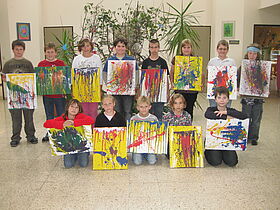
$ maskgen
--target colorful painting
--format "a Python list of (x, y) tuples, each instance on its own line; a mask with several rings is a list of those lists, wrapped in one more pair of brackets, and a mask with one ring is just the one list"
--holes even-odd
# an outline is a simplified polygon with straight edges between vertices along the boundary
[(229, 90), (230, 96), (229, 95), (230, 100), (234, 100), (237, 99), (237, 68), (234, 66), (208, 66), (208, 73), (207, 92), (207, 98), (210, 99), (214, 99), (214, 95), (215, 91), (216, 88), (221, 86), (225, 87)]
[(244, 120), (234, 119), (230, 119), (226, 120), (207, 120), (206, 138), (205, 149), (220, 150), (239, 150), (243, 151), (246, 150), (247, 144), (247, 140), (249, 123), (249, 119)]
[(177, 90), (186, 90), (201, 91), (202, 83), (202, 57), (181, 56), (176, 56), (175, 59), (174, 80), (174, 89)]
[(108, 63), (107, 82), (106, 84), (107, 88), (107, 92), (108, 94), (117, 95), (135, 95), (135, 85), (136, 78), (135, 80), (136, 74), (136, 61), (134, 60), (109, 60)]
[(126, 137), (126, 128), (120, 127), (113, 127), (109, 128), (93, 128), (93, 143), (94, 147), (93, 152), (93, 170), (102, 170), (123, 169), (127, 169), (128, 165)]
[(142, 69), (141, 71), (140, 84), (141, 96), (146, 96), (150, 98), (151, 102), (167, 102), (167, 69)]
[(129, 121), (127, 125), (128, 133), (128, 138), (127, 136), (128, 142), (128, 146), (129, 152), (136, 153), (144, 153), (163, 154), (167, 154), (168, 132), (168, 123), (166, 122), (162, 122), (156, 121), (152, 122), (140, 121)]
[(30, 27), (30, 23), (16, 23), (17, 35), (17, 40), (24, 41), (31, 41), (31, 34)]
[(37, 94), (39, 95), (43, 95), (64, 94), (71, 94), (71, 70), (69, 66), (56, 66), (52, 67), (36, 67), (35, 69), (36, 73), (37, 85)]
[(242, 62), (241, 75), (240, 87), (239, 91), (240, 95), (248, 95), (253, 96), (268, 97), (269, 95), (270, 73), (271, 75), (271, 61), (257, 61), (243, 60)]
[(37, 108), (37, 104), (36, 85), (36, 77), (35, 73), (28, 73), (20, 74), (22, 73), (18, 74), (6, 74), (7, 88), (7, 95), (8, 109), (33, 109)]
[(222, 37), (225, 38), (229, 39), (229, 38), (233, 39), (235, 34), (235, 21), (226, 21), (222, 22), (223, 29), (222, 32), (223, 32)]
[(204, 167), (204, 159), (203, 161), (204, 153), (201, 126), (169, 126), (169, 130), (170, 158), (170, 168), (191, 167)]
[(92, 68), (82, 68), (80, 69), (76, 68), (72, 70), (72, 92), (73, 98), (77, 99), (81, 102), (100, 102), (101, 98), (100, 87), (100, 72), (99, 68), (95, 67), (90, 67)]
[(69, 154), (73, 154), (83, 152), (87, 152), (92, 151), (92, 146), (91, 142), (92, 138), (92, 130), (91, 125), (85, 125), (83, 126), (76, 127), (72, 126), (68, 126), (63, 129), (58, 129), (52, 128), (48, 129), (49, 138), (50, 140), (51, 152), (53, 156), (57, 156)]

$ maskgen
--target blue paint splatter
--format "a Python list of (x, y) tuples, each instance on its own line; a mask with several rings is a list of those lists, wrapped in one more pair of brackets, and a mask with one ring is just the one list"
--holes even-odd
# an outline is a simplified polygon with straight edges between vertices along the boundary
[(97, 154), (99, 154), (103, 156), (106, 156), (106, 152), (100, 151), (95, 151), (92, 153)]
[(119, 156), (118, 155), (116, 159), (121, 166), (129, 164), (128, 163), (128, 162), (127, 158), (122, 158)]

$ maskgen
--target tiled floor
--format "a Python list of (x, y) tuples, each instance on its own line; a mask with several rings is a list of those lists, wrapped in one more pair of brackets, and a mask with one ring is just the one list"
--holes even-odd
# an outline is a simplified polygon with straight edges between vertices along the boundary
[[(36, 145), (28, 144), (24, 138), (17, 148), (10, 148), (9, 142), (11, 131), (11, 124), (10, 115), (7, 109), (6, 101), (0, 100), (0, 118), (2, 122), (0, 128), (0, 209), (138, 209), (276, 209), (280, 208), (280, 147), (279, 143), (280, 129), (280, 98), (272, 95), (264, 106), (264, 112), (261, 129), (261, 139), (259, 145), (254, 147), (250, 145), (246, 152), (239, 152), (239, 164), (232, 169), (224, 165), (217, 167), (211, 167), (206, 163), (204, 168), (192, 168), (170, 169), (166, 157), (160, 157), (159, 161), (155, 166), (145, 165), (135, 167), (130, 161), (129, 170), (103, 171), (92, 171), (91, 165), (87, 168), (64, 169), (62, 159), (58, 157), (52, 157), (47, 143), (40, 142)], [(42, 105), (41, 98), (39, 98), (39, 109), (35, 111), (35, 117), (37, 136), (41, 138), (46, 132), (42, 126), (45, 117)], [(196, 109), (194, 125), (201, 125), (205, 127), (206, 122), (203, 116), (203, 111)], [(204, 95), (199, 95), (199, 102), (205, 111), (208, 104)], [(233, 107), (240, 109), (239, 101), (234, 101)]]

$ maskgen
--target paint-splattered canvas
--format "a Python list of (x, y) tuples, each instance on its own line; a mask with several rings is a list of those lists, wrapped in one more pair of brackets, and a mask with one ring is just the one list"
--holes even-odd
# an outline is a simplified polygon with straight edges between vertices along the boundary
[(170, 155), (170, 168), (187, 167), (204, 167), (203, 154), (204, 151), (203, 146), (201, 126), (169, 126), (169, 133)]
[(249, 123), (249, 119), (244, 120), (234, 119), (229, 119), (227, 120), (207, 120), (206, 139), (205, 147), (206, 149), (219, 150), (240, 150), (242, 151), (246, 150), (247, 144), (248, 129)]
[(107, 82), (106, 84), (107, 88), (107, 92), (108, 94), (117, 95), (135, 95), (135, 87), (136, 83), (135, 79), (136, 75), (136, 61), (134, 60), (109, 60), (108, 63)]
[(53, 156), (57, 156), (69, 154), (74, 154), (80, 152), (87, 152), (92, 151), (92, 130), (91, 125), (86, 125), (77, 127), (72, 126), (68, 126), (63, 129), (58, 129), (52, 128), (48, 129), (49, 139), (50, 137), (51, 152)]
[(174, 79), (174, 89), (177, 90), (186, 90), (201, 91), (202, 83), (202, 57), (181, 56), (176, 56), (175, 58)]
[(79, 68), (81, 69), (76, 68), (72, 70), (72, 92), (73, 98), (77, 99), (81, 102), (100, 102), (101, 98), (100, 89), (100, 72), (99, 68), (95, 67), (90, 67), (92, 68)]
[(93, 146), (94, 144), (93, 153), (93, 170), (102, 170), (123, 169), (127, 169), (128, 165), (126, 137), (126, 128), (122, 127), (113, 127), (109, 128), (93, 128)]
[(143, 69), (141, 70), (140, 83), (141, 96), (146, 96), (150, 98), (151, 102), (167, 102), (167, 70), (165, 69)]
[(228, 97), (232, 100), (238, 99), (237, 98), (237, 68), (234, 66), (209, 66), (208, 69), (208, 73), (207, 92), (207, 98), (210, 99), (214, 99), (214, 93), (216, 88), (221, 86), (225, 87), (229, 90), (230, 96)]
[(127, 125), (128, 133), (128, 138), (127, 136), (128, 142), (128, 146), (129, 152), (136, 153), (144, 153), (163, 154), (167, 154), (168, 132), (168, 123), (166, 122), (162, 122), (156, 121), (152, 122), (140, 121), (129, 121)]
[(263, 97), (268, 97), (269, 95), (270, 73), (271, 75), (271, 61), (258, 61), (242, 60), (241, 76), (239, 93), (242, 95), (258, 96)]
[(37, 104), (36, 85), (36, 77), (35, 73), (27, 73), (25, 74), (6, 74), (7, 88), (7, 95), (8, 109), (33, 109), (37, 108)]
[(71, 70), (69, 66), (56, 66), (52, 67), (36, 67), (35, 69), (36, 73), (37, 85), (37, 94), (39, 95), (43, 95), (64, 94), (71, 94)]

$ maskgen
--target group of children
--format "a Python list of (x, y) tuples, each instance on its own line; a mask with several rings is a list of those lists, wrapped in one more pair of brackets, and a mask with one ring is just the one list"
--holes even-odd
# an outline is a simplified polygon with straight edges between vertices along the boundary
[[(198, 92), (190, 91), (176, 91), (169, 101), (170, 111), (163, 116), (163, 109), (164, 103), (160, 102), (155, 103), (151, 103), (148, 97), (140, 96), (137, 100), (137, 109), (139, 113), (131, 118), (131, 113), (134, 97), (129, 95), (104, 95), (102, 102), (103, 111), (98, 115), (98, 103), (80, 102), (75, 99), (70, 100), (65, 107), (66, 100), (64, 95), (49, 95), (43, 96), (43, 101), (47, 120), (44, 126), (47, 128), (62, 128), (69, 126), (93, 125), (95, 127), (125, 127), (127, 120), (148, 121), (155, 121), (160, 120), (168, 122), (171, 126), (189, 126), (192, 122), (194, 105), (197, 97)], [(237, 118), (241, 119), (250, 118), (249, 136), (248, 139), (254, 145), (258, 145), (259, 130), (264, 100), (259, 97), (242, 97), (242, 113), (230, 108), (229, 91), (223, 87), (217, 87), (215, 93), (215, 100), (210, 100), (210, 106), (205, 113), (205, 117), (209, 119), (220, 119)], [(93, 45), (90, 40), (84, 39), (79, 42), (78, 49), (81, 54), (75, 57), (73, 61), (72, 67), (77, 68), (98, 67), (103, 70), (100, 79), (100, 86), (102, 85), (102, 81), (106, 81), (109, 60), (136, 60), (126, 54), (127, 41), (121, 38), (114, 41), (114, 45), (115, 55), (109, 58), (106, 62), (103, 69), (100, 56), (92, 53), (93, 49)], [(18, 145), (21, 139), (20, 135), (22, 123), (22, 111), (25, 119), (25, 130), (28, 142), (35, 144), (39, 142), (35, 135), (35, 129), (33, 121), (33, 114), (34, 110), (22, 109), (10, 110), (13, 126), (13, 133), (10, 144), (13, 148)], [(26, 46), (23, 42), (17, 40), (12, 43), (12, 49), (14, 53), (14, 58), (6, 62), (3, 69), (3, 73), (33, 73), (34, 69), (31, 62), (22, 57)], [(169, 74), (167, 62), (159, 56), (159, 52), (160, 46), (158, 41), (154, 39), (149, 42), (149, 57), (143, 61), (142, 69), (167, 69), (171, 84), (173, 87), (175, 56), (172, 60), (171, 70)], [(227, 165), (232, 166), (236, 165), (238, 161), (236, 151), (205, 150), (205, 156), (208, 163), (215, 166), (221, 164), (223, 160)], [(209, 61), (208, 66), (236, 66), (234, 60), (227, 57), (229, 46), (227, 41), (221, 40), (217, 46), (218, 57), (213, 58)], [(64, 62), (56, 58), (57, 54), (56, 47), (50, 42), (44, 49), (46, 58), (37, 65), (41, 67), (56, 66), (65, 66)], [(73, 167), (77, 160), (80, 166), (84, 167), (88, 165), (89, 153), (76, 153), (78, 154), (64, 156), (64, 164), (66, 168)], [(144, 158), (151, 164), (155, 164), (157, 159), (155, 154), (138, 154), (132, 154), (133, 162), (137, 165), (141, 164)], [(254, 61), (260, 59), (260, 48), (255, 44), (248, 47), (245, 58)], [(186, 39), (180, 44), (181, 56), (193, 56), (193, 47), (191, 41)], [(56, 111), (58, 118), (54, 117), (54, 106), (56, 107)], [(48, 141), (47, 135), (41, 140)]]

